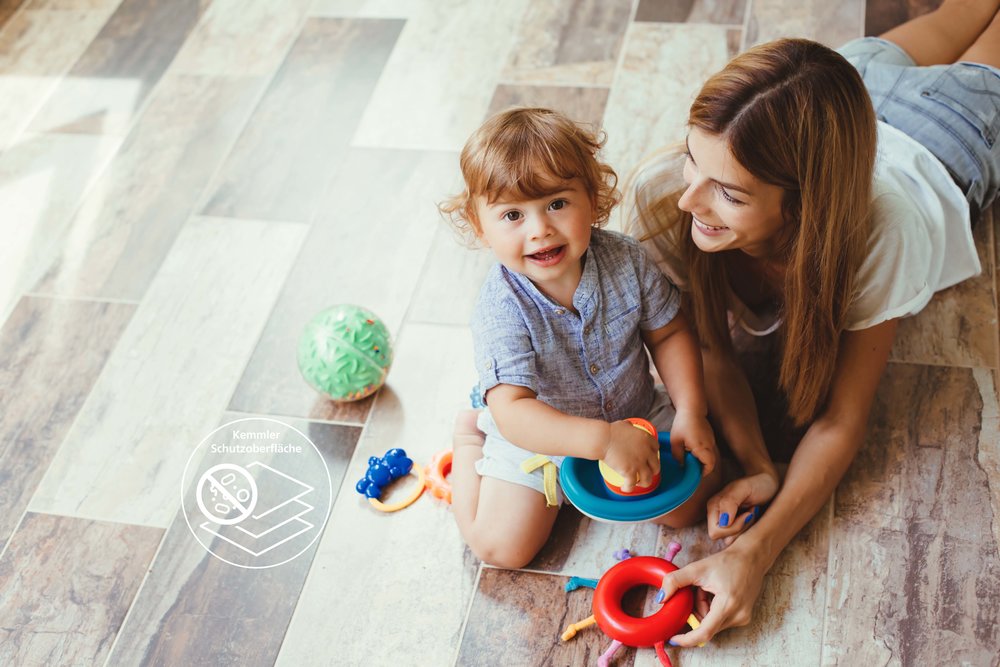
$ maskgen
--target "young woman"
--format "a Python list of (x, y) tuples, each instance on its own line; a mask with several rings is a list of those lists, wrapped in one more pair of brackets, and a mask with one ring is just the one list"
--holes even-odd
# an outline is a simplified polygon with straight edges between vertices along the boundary
[[(725, 628), (748, 623), (765, 575), (783, 549), (829, 498), (863, 442), (870, 407), (894, 339), (898, 319), (919, 312), (936, 292), (981, 272), (969, 225), (996, 196), (1000, 174), (1000, 2), (948, 0), (937, 10), (874, 38), (855, 40), (836, 51), (807, 40), (781, 40), (758, 46), (737, 57), (704, 85), (691, 109), (685, 148), (656, 155), (638, 170), (627, 201), (633, 207), (629, 231), (643, 239), (665, 272), (682, 288), (702, 344), (710, 415), (746, 473), (714, 496), (708, 503), (709, 535), (729, 540), (730, 546), (663, 579), (664, 594), (693, 583), (700, 588), (699, 609), (705, 618), (698, 629), (671, 639), (679, 646), (697, 646)], [(732, 351), (731, 328), (780, 337), (780, 384), (792, 419), (807, 429), (780, 484), (764, 443), (752, 393)], [(740, 514), (734, 525), (729, 520), (743, 510), (769, 502), (767, 513)]]

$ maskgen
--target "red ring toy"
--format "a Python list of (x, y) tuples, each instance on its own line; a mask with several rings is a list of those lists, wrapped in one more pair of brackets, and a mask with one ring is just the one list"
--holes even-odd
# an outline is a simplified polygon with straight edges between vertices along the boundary
[(656, 613), (640, 619), (628, 614), (621, 608), (621, 600), (626, 592), (638, 586), (647, 585), (659, 589), (664, 576), (680, 568), (663, 558), (647, 556), (635, 556), (622, 561), (607, 571), (600, 579), (595, 590), (592, 606), (597, 624), (605, 634), (627, 646), (640, 647), (651, 647), (673, 636), (685, 627), (694, 607), (694, 593), (690, 586), (680, 589), (671, 596)]

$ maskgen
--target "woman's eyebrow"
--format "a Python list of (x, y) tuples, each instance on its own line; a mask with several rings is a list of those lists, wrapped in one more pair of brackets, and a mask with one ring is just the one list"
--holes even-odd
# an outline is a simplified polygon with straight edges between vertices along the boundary
[[(738, 191), (748, 196), (752, 196), (752, 193), (739, 185), (723, 182), (716, 179), (709, 179), (727, 189)], [(697, 162), (691, 152), (688, 137), (685, 137), (685, 143), (687, 154), (693, 163), (697, 166)]]

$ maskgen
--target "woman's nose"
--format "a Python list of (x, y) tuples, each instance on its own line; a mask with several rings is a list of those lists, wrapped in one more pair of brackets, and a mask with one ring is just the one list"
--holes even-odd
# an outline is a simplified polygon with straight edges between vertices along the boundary
[(690, 213), (695, 213), (700, 206), (701, 192), (696, 181), (688, 184), (686, 189), (678, 200), (678, 207), (683, 210)]

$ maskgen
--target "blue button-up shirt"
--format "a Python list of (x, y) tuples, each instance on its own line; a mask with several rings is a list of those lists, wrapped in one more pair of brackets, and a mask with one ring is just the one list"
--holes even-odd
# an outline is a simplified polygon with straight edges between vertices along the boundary
[(471, 322), (481, 395), (500, 383), (526, 387), (536, 393), (538, 399), (567, 414), (611, 421), (647, 414), (653, 399), (653, 382), (640, 332), (654, 330), (668, 324), (679, 310), (680, 292), (666, 279), (636, 240), (617, 232), (595, 229), (586, 253), (581, 280), (572, 299), (578, 315), (544, 295), (529, 279), (498, 264), (492, 267), (481, 290)]

